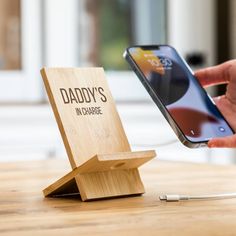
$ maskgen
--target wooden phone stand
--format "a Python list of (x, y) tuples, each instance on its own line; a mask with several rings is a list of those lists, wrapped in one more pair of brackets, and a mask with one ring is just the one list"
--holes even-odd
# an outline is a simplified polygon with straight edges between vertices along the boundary
[(157, 155), (154, 150), (146, 151), (132, 152), (117, 111), (111, 94), (106, 81), (103, 68), (43, 68), (41, 72), (48, 96), (56, 118), (72, 168), (73, 170), (43, 190), (45, 197), (63, 196), (69, 194), (75, 194), (80, 193), (82, 201), (103, 198), (142, 194), (144, 192), (144, 188), (137, 168)]

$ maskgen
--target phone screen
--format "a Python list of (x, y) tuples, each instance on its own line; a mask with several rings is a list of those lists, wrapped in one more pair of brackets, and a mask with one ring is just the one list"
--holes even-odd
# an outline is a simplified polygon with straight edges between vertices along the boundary
[(215, 105), (210, 99), (207, 94), (193, 75), (175, 49), (171, 47), (162, 45), (164, 46), (148, 47), (137, 47), (129, 48), (128, 51), (136, 65), (140, 70), (148, 83), (158, 98), (168, 111), (170, 115), (184, 135), (192, 142), (203, 142), (215, 137), (221, 137), (231, 135), (234, 133), (224, 118)]

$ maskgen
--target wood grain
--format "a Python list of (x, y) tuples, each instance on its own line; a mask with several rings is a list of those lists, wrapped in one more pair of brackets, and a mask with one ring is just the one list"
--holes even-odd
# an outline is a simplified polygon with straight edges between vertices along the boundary
[(146, 189), (146, 193), (139, 197), (110, 199), (105, 201), (81, 202), (78, 197), (68, 198), (45, 199), (42, 194), (41, 189), (70, 169), (69, 162), (55, 159), (48, 161), (1, 163), (0, 168), (0, 236), (18, 235), (22, 236), (55, 235), (85, 235), (89, 236), (100, 235), (149, 235), (200, 236), (209, 235), (220, 236), (236, 235), (236, 199), (205, 201), (196, 201), (165, 203), (158, 200), (159, 195), (166, 193), (197, 194), (229, 192), (236, 191), (236, 166), (220, 166), (197, 164), (166, 162), (155, 160), (144, 165), (140, 169)]
[[(127, 152), (131, 150), (113, 99), (106, 81), (104, 71), (102, 68), (43, 68), (41, 72), (49, 99), (55, 115), (67, 152), (72, 168), (77, 167), (97, 154), (110, 154), (120, 152)], [(97, 89), (94, 93), (94, 97), (90, 95), (90, 97), (86, 100), (90, 102), (82, 101), (82, 97), (79, 102), (75, 92), (72, 103), (65, 104), (61, 94), (61, 88), (67, 91), (77, 89), (77, 95), (81, 96), (81, 91), (83, 88), (87, 98), (88, 96), (86, 89), (91, 91), (93, 88)], [(75, 111), (77, 107), (78, 109), (79, 108), (101, 107), (102, 115), (77, 115)], [(99, 87), (103, 89), (100, 92), (105, 96), (102, 96), (98, 91)]]
[(141, 194), (145, 192), (137, 167), (148, 161), (156, 156), (155, 151), (132, 152), (117, 111), (114, 101), (110, 92), (105, 77), (103, 68), (43, 68), (41, 72), (48, 96), (58, 124), (71, 165), (73, 169), (70, 173), (61, 178), (43, 190), (45, 196), (53, 196), (70, 192), (72, 193), (79, 191), (82, 201), (94, 199), (112, 197)]

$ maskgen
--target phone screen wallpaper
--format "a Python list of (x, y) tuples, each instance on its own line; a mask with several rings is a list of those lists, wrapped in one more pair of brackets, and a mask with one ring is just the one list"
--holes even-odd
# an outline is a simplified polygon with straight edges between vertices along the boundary
[(212, 102), (188, 69), (174, 49), (170, 47), (160, 46), (158, 50), (145, 50), (139, 47), (130, 48), (129, 51), (133, 59), (142, 72), (152, 88), (158, 97), (165, 106), (172, 117), (178, 126), (189, 140), (193, 142), (207, 141), (213, 137), (221, 137), (231, 135), (232, 131)]

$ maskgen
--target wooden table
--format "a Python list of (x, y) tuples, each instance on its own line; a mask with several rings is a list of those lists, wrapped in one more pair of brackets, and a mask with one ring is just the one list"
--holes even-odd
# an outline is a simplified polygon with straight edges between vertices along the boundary
[(158, 196), (165, 193), (200, 194), (205, 193), (236, 192), (236, 166), (218, 166), (199, 164), (178, 163), (158, 161), (158, 159), (152, 161), (141, 168), (141, 175), (147, 191), (143, 196), (88, 202), (81, 202), (78, 197), (67, 199), (44, 199), (41, 190), (70, 169), (66, 160), (50, 160), (26, 162), (1, 163), (0, 172), (0, 235), (24, 235), (29, 236), (43, 235), (110, 235), (187, 235), (236, 235), (236, 199), (205, 201), (174, 202), (168, 203), (159, 201)]

